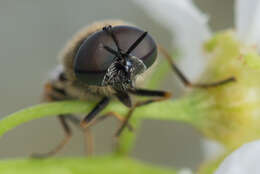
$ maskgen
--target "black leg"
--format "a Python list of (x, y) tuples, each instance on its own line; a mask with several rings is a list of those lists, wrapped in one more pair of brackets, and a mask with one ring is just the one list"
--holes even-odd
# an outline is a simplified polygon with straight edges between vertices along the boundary
[(94, 108), (83, 120), (83, 122), (82, 120), (80, 124), (83, 128), (87, 127), (87, 126), (97, 115), (98, 114), (109, 104), (110, 99), (108, 97), (104, 97)]
[[(105, 114), (100, 116), (96, 119), (91, 122), (88, 126), (92, 126), (95, 125), (100, 122), (104, 120), (109, 117), (113, 117), (115, 118), (122, 123), (126, 120), (125, 119), (124, 116), (122, 116), (119, 114), (115, 112), (109, 112)], [(129, 131), (133, 131), (133, 127), (129, 124), (126, 125)]]
[(215, 87), (232, 82), (234, 82), (236, 79), (234, 77), (230, 77), (226, 79), (210, 83), (201, 83), (195, 84), (191, 83), (179, 69), (175, 64), (172, 58), (167, 52), (165, 49), (159, 46), (158, 45), (159, 50), (167, 60), (171, 67), (174, 72), (176, 72), (177, 76), (178, 76), (185, 86), (190, 87), (206, 88)]
[(149, 104), (155, 102), (157, 102), (169, 99), (170, 97), (171, 99), (172, 94), (169, 92), (157, 90), (141, 89), (137, 89), (139, 88), (133, 90), (129, 90), (129, 92), (135, 95), (139, 96), (156, 97), (156, 98), (149, 99), (144, 101), (138, 102), (135, 104), (135, 107), (137, 107)]
[(136, 89), (132, 90), (129, 90), (129, 92), (135, 95), (141, 96), (154, 97), (160, 97), (158, 98), (154, 98), (143, 101), (137, 102), (130, 110), (127, 114), (125, 119), (123, 123), (119, 129), (118, 129), (116, 133), (116, 137), (120, 136), (120, 135), (126, 126), (127, 125), (129, 124), (129, 121), (133, 113), (136, 108), (142, 106), (155, 102), (157, 102), (169, 99), (172, 96), (171, 93), (163, 91), (154, 90), (142, 89)]
[(46, 153), (40, 154), (33, 154), (32, 157), (41, 158), (52, 156), (56, 154), (63, 149), (64, 146), (68, 143), (71, 138), (72, 134), (71, 130), (67, 122), (66, 121), (65, 117), (64, 115), (60, 115), (59, 117), (58, 115), (58, 118), (60, 122), (65, 133), (65, 136), (63, 140), (52, 150)]
[[(85, 130), (89, 130), (89, 126), (91, 123), (95, 121), (96, 120), (92, 120), (109, 104), (110, 99), (108, 97), (104, 97), (94, 108), (85, 118), (81, 121), (80, 126), (85, 129)], [(91, 134), (87, 131), (85, 135), (86, 139), (86, 143), (89, 142), (93, 142), (93, 138)], [(93, 152), (93, 143), (91, 143), (88, 147), (87, 151), (89, 152)]]
[(126, 92), (122, 92), (118, 91), (116, 94), (116, 96), (120, 102), (121, 102), (126, 106), (130, 108), (132, 106), (132, 102), (130, 97)]

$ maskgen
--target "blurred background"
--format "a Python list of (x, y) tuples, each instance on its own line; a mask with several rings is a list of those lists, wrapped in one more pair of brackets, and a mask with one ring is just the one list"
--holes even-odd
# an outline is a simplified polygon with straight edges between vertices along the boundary
[[(76, 0), (72, 1), (68, 0), (61, 1), (55, 0), (36, 1), (32, 0), (0, 0), (0, 77), (1, 81), (0, 90), (0, 118), (18, 110), (39, 103), (41, 93), (44, 81), (48, 77), (48, 72), (57, 65), (57, 55), (68, 39), (81, 28), (86, 25), (97, 20), (112, 19), (120, 19), (128, 21), (148, 30), (152, 36), (153, 35), (157, 41), (170, 50), (173, 46), (167, 29), (159, 25), (143, 12), (142, 8), (139, 7), (130, 0), (111, 0), (107, 1), (101, 0)], [(204, 160), (205, 156), (202, 144), (203, 140), (197, 131), (191, 127), (181, 123), (157, 121), (148, 121), (143, 122), (132, 156), (156, 164), (178, 167), (187, 167), (195, 169), (199, 163)], [(18, 127), (0, 139), (0, 158), (21, 157), (28, 156), (33, 152), (46, 152), (55, 146), (63, 137), (63, 132), (58, 122), (55, 117), (51, 117), (33, 121)], [(210, 24), (214, 31), (223, 29), (233, 27), (233, 0), (195, 0), (196, 5), (210, 16)], [(103, 154), (112, 150), (112, 136), (116, 129), (116, 122), (112, 119), (104, 122), (94, 127), (96, 154)], [(73, 131), (74, 135), (71, 142), (66, 147), (58, 156), (77, 156), (84, 155), (84, 146), (82, 133), (73, 127)], [(171, 83), (165, 88), (184, 91), (179, 81), (171, 74)]]

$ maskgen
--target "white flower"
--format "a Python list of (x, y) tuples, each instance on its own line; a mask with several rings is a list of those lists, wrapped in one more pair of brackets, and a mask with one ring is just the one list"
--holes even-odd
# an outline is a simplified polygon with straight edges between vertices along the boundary
[(236, 15), (235, 21), (237, 32), (238, 35), (241, 40), (248, 43), (249, 44), (257, 44), (259, 50), (260, 46), (260, 19), (260, 1), (258, 0), (236, 0), (235, 13), (235, 17)]
[(260, 172), (260, 164), (259, 166), (260, 158), (260, 141), (255, 141), (244, 145), (230, 155), (224, 160), (215, 173), (216, 174), (259, 174)]
[[(204, 68), (206, 60), (203, 50), (204, 42), (213, 35), (207, 22), (209, 18), (199, 10), (194, 4), (192, 0), (134, 0), (139, 6), (143, 7), (145, 11), (162, 25), (169, 29), (174, 37), (173, 44), (179, 48), (181, 58), (180, 67), (189, 78), (193, 79), (199, 76)], [(260, 51), (260, 0), (235, 0), (235, 31), (238, 39), (243, 43), (256, 48)], [(224, 169), (220, 169), (221, 172), (217, 173), (230, 174), (227, 172), (223, 173)], [(251, 164), (259, 166), (256, 161)], [(250, 161), (244, 165), (249, 166)], [(241, 162), (240, 167), (244, 166)], [(258, 173), (260, 173), (260, 169), (259, 167)], [(253, 174), (249, 172), (243, 172), (247, 173)], [(241, 158), (236, 160), (242, 160)]]
[[(180, 52), (182, 58), (180, 64), (180, 68), (185, 70), (185, 74), (193, 79), (199, 76), (204, 68), (206, 60), (203, 51), (203, 45), (204, 41), (211, 37), (212, 33), (207, 23), (208, 17), (204, 14), (194, 5), (192, 0), (134, 0), (137, 4), (144, 8), (144, 10), (150, 14), (150, 16), (169, 29), (174, 37), (173, 44), (176, 45)], [(237, 34), (240, 40), (252, 45), (260, 47), (260, 0), (235, 0), (236, 11), (236, 17), (235, 21)]]
[[(202, 71), (205, 64), (200, 62), (204, 62), (203, 56), (202, 43), (210, 37), (211, 33), (210, 29), (207, 24), (207, 16), (201, 13), (194, 5), (191, 0), (135, 0), (135, 2), (143, 6), (148, 13), (157, 20), (160, 24), (165, 26), (170, 29), (174, 38), (173, 43), (179, 50), (182, 57), (180, 64), (180, 68), (185, 69), (185, 74), (189, 75), (190, 79), (191, 78), (197, 77)], [(190, 68), (190, 62), (193, 62), (193, 68)]]

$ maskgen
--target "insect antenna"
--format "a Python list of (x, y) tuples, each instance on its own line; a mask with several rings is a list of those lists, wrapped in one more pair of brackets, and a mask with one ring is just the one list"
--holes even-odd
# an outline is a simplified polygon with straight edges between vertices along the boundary
[(130, 46), (126, 53), (127, 55), (131, 53), (141, 42), (145, 37), (146, 36), (148, 32), (144, 32), (134, 43)]
[(107, 32), (112, 38), (116, 45), (117, 49), (117, 51), (121, 53), (121, 50), (119, 46), (119, 42), (114, 33), (113, 34), (112, 26), (110, 25), (103, 27), (103, 30)]
[(107, 46), (104, 46), (104, 50), (105, 49), (112, 54), (120, 58), (125, 58), (128, 56), (122, 56), (124, 55), (128, 55), (141, 43), (148, 33), (149, 32), (144, 32), (128, 49), (126, 53), (122, 53), (120, 47), (119, 48), (119, 43), (115, 35), (112, 30), (112, 26), (110, 25), (103, 27), (103, 30), (107, 32), (112, 38), (113, 40), (116, 45), (117, 49), (117, 51), (116, 51), (113, 49)]
[(104, 45), (103, 48), (110, 53), (116, 56), (120, 56), (120, 53), (112, 48), (108, 46)]

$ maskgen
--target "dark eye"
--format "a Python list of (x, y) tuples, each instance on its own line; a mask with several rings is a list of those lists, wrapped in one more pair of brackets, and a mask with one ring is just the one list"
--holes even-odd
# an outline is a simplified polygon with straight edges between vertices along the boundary
[[(89, 85), (96, 85), (101, 86), (104, 77), (109, 67), (113, 62), (114, 56), (102, 47), (105, 45), (115, 50), (117, 50), (116, 46), (113, 40), (109, 34), (102, 30), (92, 34), (86, 38), (84, 42), (80, 45), (75, 57), (74, 62), (74, 69), (76, 76), (79, 80), (88, 84)], [(155, 43), (151, 36), (148, 34), (144, 39), (130, 54), (142, 60), (148, 69), (152, 65), (156, 58), (157, 54), (157, 48)], [(112, 29), (119, 43), (120, 49), (126, 52), (130, 46), (136, 41), (136, 39), (142, 35), (144, 31), (132, 26), (116, 26), (112, 28)]]

